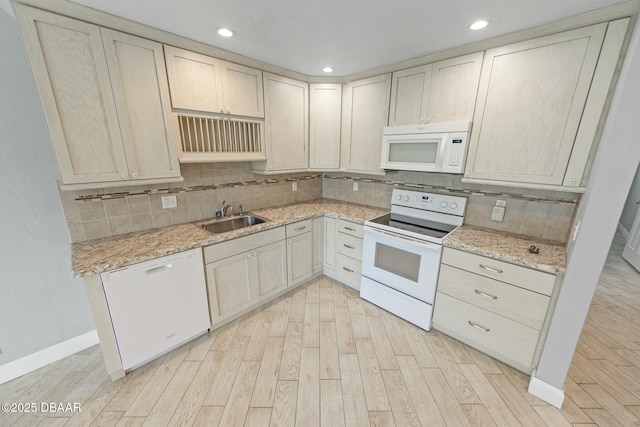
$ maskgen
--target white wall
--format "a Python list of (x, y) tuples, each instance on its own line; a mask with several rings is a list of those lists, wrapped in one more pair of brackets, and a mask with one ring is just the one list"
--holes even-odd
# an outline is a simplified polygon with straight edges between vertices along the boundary
[(92, 330), (94, 326), (82, 282), (70, 276), (70, 240), (56, 186), (59, 175), (42, 109), (17, 22), (4, 11), (0, 11), (0, 138), (0, 287), (0, 365), (33, 353)]
[(626, 232), (630, 232), (637, 212), (640, 206), (635, 202), (640, 200), (640, 168), (638, 168), (633, 182), (625, 203), (622, 214), (620, 220), (620, 224), (625, 228)]
[(636, 26), (623, 67), (584, 197), (577, 218), (581, 225), (576, 240), (570, 247), (566, 274), (536, 373), (537, 378), (557, 388), (562, 389), (589, 308), (630, 187), (640, 159), (640, 26)]

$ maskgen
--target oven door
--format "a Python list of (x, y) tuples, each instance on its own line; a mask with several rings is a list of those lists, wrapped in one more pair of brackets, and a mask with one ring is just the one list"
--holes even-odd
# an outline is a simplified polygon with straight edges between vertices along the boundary
[(425, 302), (433, 305), (442, 251), (441, 245), (415, 239), (365, 226), (364, 231), (362, 275), (368, 278)]

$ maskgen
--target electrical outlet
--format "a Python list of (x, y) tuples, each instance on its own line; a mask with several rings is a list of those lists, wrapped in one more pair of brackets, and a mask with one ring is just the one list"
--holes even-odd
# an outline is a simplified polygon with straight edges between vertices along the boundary
[(293, 192), (297, 191), (297, 181), (293, 181), (292, 184), (292, 191), (295, 191)]
[(497, 200), (496, 202), (496, 206), (501, 207), (506, 207), (506, 200)]
[(359, 187), (358, 182), (353, 182), (353, 191), (355, 192), (359, 191)]
[(171, 195), (169, 196), (162, 196), (162, 205), (163, 209), (172, 208), (176, 208), (177, 206), (177, 200), (175, 195)]
[(497, 206), (495, 206), (492, 211), (491, 218), (491, 220), (500, 222), (503, 220), (505, 211), (505, 207)]

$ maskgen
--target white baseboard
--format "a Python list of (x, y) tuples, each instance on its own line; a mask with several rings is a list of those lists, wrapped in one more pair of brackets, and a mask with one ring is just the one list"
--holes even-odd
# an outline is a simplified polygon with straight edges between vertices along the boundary
[(628, 239), (629, 235), (629, 231), (625, 228), (623, 224), (619, 222), (617, 228), (621, 233), (625, 239), (626, 240)]
[(84, 334), (31, 354), (0, 366), (0, 384), (3, 384), (14, 379), (71, 355), (97, 344), (99, 344), (99, 340), (96, 329)]
[(555, 387), (536, 377), (536, 371), (534, 370), (531, 375), (527, 392), (550, 404), (559, 409), (561, 408), (564, 400), (564, 390)]

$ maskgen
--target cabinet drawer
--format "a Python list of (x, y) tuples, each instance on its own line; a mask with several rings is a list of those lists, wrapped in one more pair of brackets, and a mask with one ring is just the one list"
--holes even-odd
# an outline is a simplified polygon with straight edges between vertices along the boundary
[(336, 251), (339, 253), (361, 261), (362, 261), (362, 248), (363, 240), (359, 238), (349, 235), (342, 233), (338, 233), (336, 240)]
[(433, 320), (434, 328), (513, 366), (528, 373), (530, 369), (539, 335), (539, 331), (446, 295), (438, 291), (434, 306), (434, 316)]
[(463, 270), (442, 264), (438, 284), (438, 291), (502, 316), (539, 330), (543, 324), (550, 298), (546, 296)]
[(219, 260), (250, 250), (285, 239), (285, 227), (279, 227), (277, 228), (261, 232), (224, 242), (208, 246), (204, 248), (204, 254), (205, 264)]
[(512, 264), (463, 251), (453, 249), (445, 247), (443, 251), (442, 263), (478, 274), (487, 277), (513, 284), (519, 287), (550, 296), (552, 292), (556, 277), (555, 275), (538, 271)]
[(357, 224), (346, 220), (338, 219), (337, 222), (337, 231), (343, 233), (351, 235), (363, 239), (363, 227), (361, 224)]
[(312, 220), (305, 220), (286, 225), (286, 237), (289, 238), (294, 237), (301, 234), (312, 231)]
[(361, 270), (362, 265), (361, 262), (352, 258), (339, 253), (336, 253), (336, 267), (335, 272), (339, 279), (340, 280), (347, 285), (359, 290), (360, 286)]

